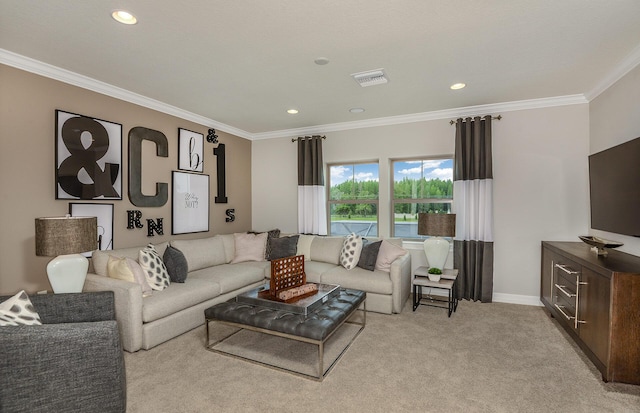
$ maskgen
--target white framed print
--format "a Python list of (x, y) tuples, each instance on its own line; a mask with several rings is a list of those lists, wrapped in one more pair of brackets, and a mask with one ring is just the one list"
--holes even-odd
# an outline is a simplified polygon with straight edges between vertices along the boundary
[(172, 234), (178, 234), (202, 232), (209, 231), (209, 175), (198, 174), (185, 172), (172, 171)]
[(204, 150), (204, 135), (196, 132), (181, 128), (178, 128), (178, 169), (195, 172), (203, 172)]
[[(97, 217), (96, 249), (101, 250), (113, 250), (113, 224), (114, 204), (80, 203), (69, 203), (69, 215), (76, 217)], [(82, 254), (88, 257), (92, 256), (92, 251)]]

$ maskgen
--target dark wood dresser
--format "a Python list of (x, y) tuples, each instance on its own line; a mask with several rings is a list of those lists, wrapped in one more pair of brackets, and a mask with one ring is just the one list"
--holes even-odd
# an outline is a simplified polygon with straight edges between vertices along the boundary
[(542, 241), (541, 288), (541, 301), (559, 323), (577, 343), (602, 374), (604, 381), (640, 384), (640, 257), (609, 249), (607, 256), (599, 256), (587, 245), (581, 242), (550, 242)]

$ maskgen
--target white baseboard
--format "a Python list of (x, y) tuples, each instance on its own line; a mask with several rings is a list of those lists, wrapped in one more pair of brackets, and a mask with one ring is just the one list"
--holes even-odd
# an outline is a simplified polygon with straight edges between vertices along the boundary
[(492, 298), (494, 302), (498, 302), (505, 303), (525, 305), (536, 306), (543, 306), (538, 296), (518, 295), (514, 294), (494, 293)]

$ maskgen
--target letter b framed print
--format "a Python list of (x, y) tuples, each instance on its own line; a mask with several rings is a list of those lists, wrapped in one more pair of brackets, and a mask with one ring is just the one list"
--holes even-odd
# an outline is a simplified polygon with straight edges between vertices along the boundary
[(203, 172), (204, 150), (204, 136), (202, 134), (185, 129), (179, 127), (178, 146), (178, 169), (195, 172)]
[(172, 171), (172, 235), (181, 234), (203, 232), (209, 231), (209, 175), (197, 174), (184, 172)]
[(60, 110), (56, 110), (56, 199), (109, 200), (122, 200), (122, 125), (107, 121), (67, 112)]

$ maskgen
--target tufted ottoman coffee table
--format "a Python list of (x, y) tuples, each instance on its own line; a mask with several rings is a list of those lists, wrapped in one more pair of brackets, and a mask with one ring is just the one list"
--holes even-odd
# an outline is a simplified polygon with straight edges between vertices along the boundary
[[(289, 311), (277, 308), (271, 308), (268, 302), (264, 305), (242, 302), (235, 299), (216, 305), (205, 310), (206, 346), (210, 351), (235, 357), (316, 380), (322, 381), (331, 370), (364, 328), (366, 323), (366, 292), (357, 290), (338, 288), (335, 294), (316, 305), (312, 306), (313, 310), (305, 314), (304, 311)], [(215, 349), (216, 346), (242, 330), (249, 330), (316, 345), (318, 349), (317, 357), (318, 361), (317, 376), (298, 372), (286, 368)], [(360, 327), (338, 356), (325, 371), (323, 366), (324, 358), (324, 347), (327, 340), (345, 323), (354, 324)], [(223, 338), (212, 342), (210, 324), (212, 322), (234, 327), (235, 331)], [(360, 312), (362, 317), (356, 317), (356, 311)], [(352, 318), (358, 318), (357, 322)]]

